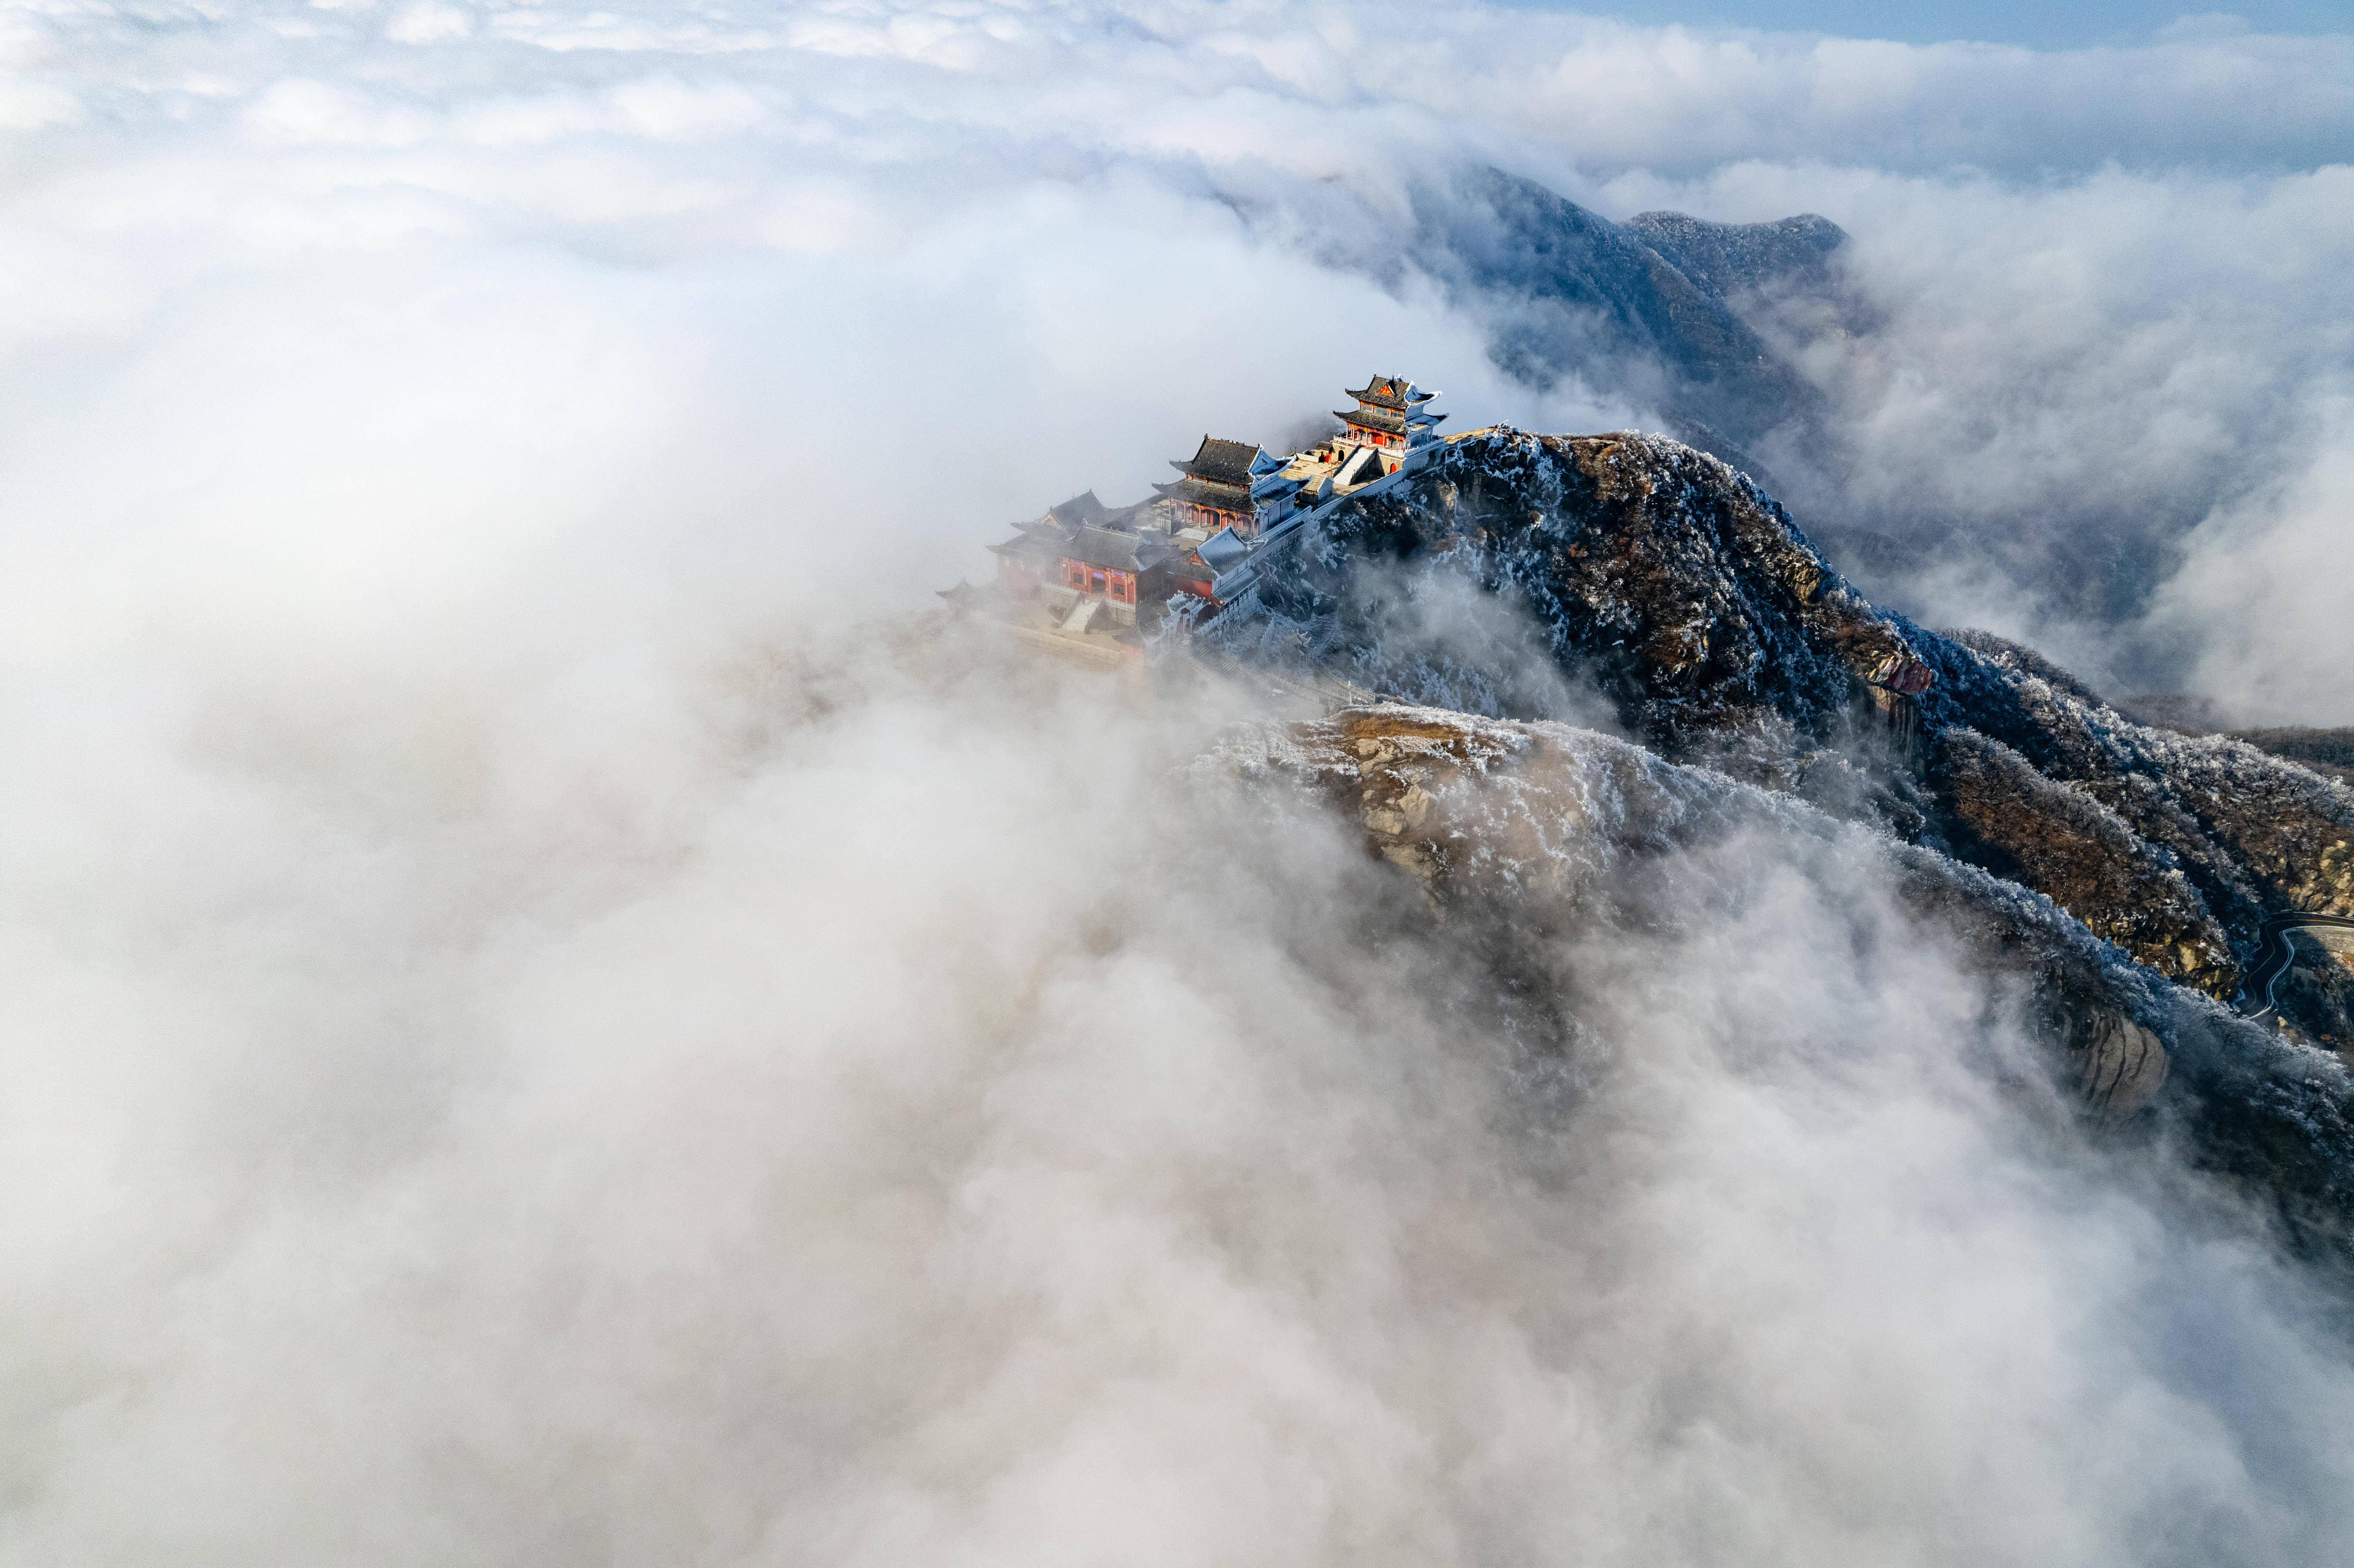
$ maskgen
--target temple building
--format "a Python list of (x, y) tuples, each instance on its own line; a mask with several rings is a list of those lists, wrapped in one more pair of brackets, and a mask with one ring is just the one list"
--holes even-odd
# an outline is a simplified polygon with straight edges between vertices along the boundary
[(1375, 376), (1365, 388), (1350, 390), (1348, 395), (1358, 401), (1354, 412), (1335, 411), (1344, 422), (1343, 440), (1381, 449), (1404, 449), (1416, 444), (1416, 435), (1431, 429), (1447, 416), (1425, 413), (1422, 407), (1439, 394), (1419, 390), (1404, 377)]
[(1245, 535), (1255, 531), (1254, 507), (1250, 495), (1253, 462), (1261, 456), (1261, 449), (1254, 444), (1215, 439), (1205, 435), (1193, 459), (1170, 462), (1183, 477), (1177, 482), (1153, 486), (1163, 501), (1171, 505), (1179, 527), (1196, 528), (1213, 534), (1230, 525)]
[(1035, 520), (1016, 524), (1017, 532), (1012, 539), (987, 547), (997, 557), (999, 587), (1022, 599), (1034, 598), (1038, 590), (1048, 584), (1071, 580), (1064, 553), (1072, 537), (1082, 529), (1099, 527), (1111, 516), (1109, 512), (1090, 490), (1056, 506)]
[(1154, 603), (1169, 597), (1168, 563), (1172, 552), (1158, 538), (1134, 531), (1089, 525), (1076, 529), (1063, 547), (1058, 562), (1062, 586), (1081, 596), (1099, 598), (1114, 608), (1113, 618), (1117, 623), (1132, 623), (1139, 602)]
[[(1337, 495), (1344, 495), (1394, 473), (1410, 461), (1415, 451), (1440, 440), (1436, 429), (1444, 418), (1425, 407), (1441, 394), (1420, 389), (1402, 376), (1373, 376), (1366, 387), (1350, 392), (1360, 403), (1355, 413), (1336, 413), (1344, 428), (1309, 450), (1282, 458), (1264, 454), (1253, 466), (1252, 493), (1259, 535), (1280, 526), (1296, 513), (1313, 510)], [(1210, 547), (1224, 567), (1235, 556), (1248, 553), (1214, 541)]]
[(1400, 470), (1414, 450), (1434, 442), (1440, 417), (1423, 410), (1435, 397), (1400, 376), (1374, 376), (1364, 389), (1352, 391), (1359, 411), (1341, 416), (1347, 428), (1307, 450), (1282, 456), (1249, 443), (1204, 436), (1192, 459), (1172, 462), (1181, 478), (1153, 486), (1154, 497), (1126, 507), (1108, 507), (1088, 491), (1016, 527), (1013, 536), (989, 547), (998, 563), (995, 586), (977, 588), (962, 583), (940, 595), (952, 611), (1005, 623), (1026, 640), (1115, 662), (1142, 656), (1144, 635), (1187, 599), (1214, 603), (1214, 584), (1260, 549), (1263, 532)]

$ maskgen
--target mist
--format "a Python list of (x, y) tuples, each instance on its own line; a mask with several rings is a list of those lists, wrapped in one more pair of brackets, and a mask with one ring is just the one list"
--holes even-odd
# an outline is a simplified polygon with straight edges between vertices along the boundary
[[(1131, 496), (1201, 428), (1255, 440), (1298, 429), (1375, 362), (1449, 390), (1463, 421), (1551, 429), (1660, 427), (1640, 367), (1598, 363), (1550, 387), (1519, 384), (1495, 368), (1511, 313), (1447, 293), (1411, 263), (1413, 191), (1480, 164), (1506, 167), (1615, 218), (1665, 206), (1730, 222), (1818, 211), (1846, 227), (1844, 323), (1801, 313), (1760, 322), (1829, 400), (1832, 450), (1763, 452), (1797, 515), (1882, 545), (1847, 565), (1910, 613), (2034, 641), (2113, 692), (2197, 683), (2252, 720), (2343, 722), (2342, 619), (2296, 606), (2305, 561), (2330, 546), (2308, 503), (2336, 447), (2349, 363), (2346, 37), (2274, 37), (2185, 23), (2136, 46), (2055, 51), (1623, 25), (1565, 14), (1298, 5), (602, 10), (426, 5), (239, 6), (212, 19), (20, 13), (7, 32), (9, 500), (29, 533), (89, 532), (124, 494), (80, 495), (128, 429), (168, 444), (145, 465), (210, 490), (138, 501), (143, 527), (175, 513), (381, 505), (402, 528), (483, 508), (663, 529), (658, 570), (699, 548), (750, 552), (711, 574), (722, 585), (810, 580), (812, 555), (843, 563), (817, 601), (928, 569), (970, 532), (930, 496), (999, 520), (1091, 485)], [(748, 538), (750, 515), (832, 516), (854, 505), (860, 540)], [(401, 444), (459, 457), (382, 473)], [(1068, 454), (1040, 474), (1035, 444)]]
[[(803, 649), (528, 697), (417, 734), (418, 696), (342, 696), (341, 734), (315, 711), (216, 715), (145, 747), (43, 734), (10, 771), (10, 1179), (11, 1297), (8, 1555), (16, 1561), (839, 1561), (1472, 1562), (1505, 1555), (1790, 1561), (2327, 1561), (2347, 1538), (2349, 1369), (2313, 1291), (2233, 1211), (2152, 1154), (2099, 1150), (2042, 1097), (2000, 998), (1898, 913), (1864, 855), (1766, 836), (1698, 853), (1625, 925), (1606, 919), (1556, 954), (1577, 1025), (1563, 1056), (1506, 1031), (1425, 910), (1330, 824), (1265, 820), (1181, 763), (1235, 713), (1223, 701), (1153, 708), (914, 630), (824, 660)], [(366, 738), (405, 726), (397, 780)]]
[[(1469, 949), (1334, 821), (1270, 808), (1196, 765), (1223, 733), (1293, 711), (1238, 688), (1169, 696), (1022, 663), (923, 617), (1006, 524), (1086, 488), (1130, 501), (1203, 434), (1274, 440), (1373, 370), (1446, 387), (1458, 424), (1611, 429), (1658, 417), (1603, 378), (1532, 387), (1498, 368), (1489, 319), (1408, 267), (1367, 266), (1424, 174), (1497, 164), (1616, 217), (1665, 205), (1733, 221), (1819, 210), (1848, 228), (1870, 337), (1789, 339), (1859, 443), (1840, 505), (1930, 507), (1990, 542), (1900, 583), (1911, 609), (2038, 638), (2095, 681), (2171, 670), (2262, 716), (2342, 721), (2346, 263), (2344, 41), (2186, 35), (2072, 54), (1646, 28), (1499, 10), (1120, 5), (572, 10), (432, 4), (16, 13), (0, 32), (0, 1561), (143, 1563), (2338, 1562), (2354, 1534), (2354, 1389), (2333, 1301), (2240, 1202), (2155, 1145), (2105, 1143), (2057, 1105), (2002, 990), (1903, 915), (1863, 848), (1797, 833), (1727, 841), (1554, 949), (1564, 1033), (1539, 1042), (1483, 998)], [(2032, 594), (2044, 529), (2131, 514), (2159, 567), (2105, 620)], [(1437, 603), (1417, 630), (1511, 639)]]

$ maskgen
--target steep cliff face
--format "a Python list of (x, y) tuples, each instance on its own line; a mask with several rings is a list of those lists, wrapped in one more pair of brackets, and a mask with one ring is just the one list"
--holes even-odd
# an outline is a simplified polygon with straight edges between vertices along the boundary
[[(1364, 689), (1497, 716), (1546, 716), (1566, 689), (1596, 693), (1635, 740), (1673, 761), (1703, 765), (1976, 864), (2045, 895), (2159, 974), (2228, 999), (2256, 951), (2263, 917), (2291, 909), (2354, 914), (2354, 790), (2224, 737), (2189, 737), (2133, 724), (2035, 654), (1978, 634), (1940, 635), (1876, 609), (1840, 578), (1771, 498), (1721, 461), (1669, 440), (1645, 436), (1539, 437), (1501, 429), (1460, 439), (1407, 474), (1325, 508), (1259, 564), (1256, 586), (1203, 630), (1216, 644), (1337, 672)], [(1467, 638), (1454, 605), (1467, 596), (1528, 629), (1520, 641)], [(2289, 1009), (2292, 1024), (2329, 1044), (2354, 1049), (2338, 1017)]]
[(1745, 897), (1744, 882), (1766, 868), (1810, 867), (1813, 874), (1892, 888), (1905, 916), (1949, 939), (2022, 1004), (2018, 1016), (2049, 1053), (2058, 1077), (2100, 1118), (2115, 1122), (2153, 1107), (2213, 1167), (2263, 1182), (2305, 1234), (2344, 1250), (2354, 1238), (2354, 1075), (2331, 1055), (2293, 1044), (2132, 962), (2048, 899), (1938, 853), (1841, 822), (1787, 795), (1667, 761), (1638, 746), (1567, 726), (1482, 718), (1450, 710), (1385, 704), (1347, 708), (1320, 721), (1250, 726), (1229, 734), (1196, 768), (1204, 775), (1313, 802), (1355, 824), (1366, 849), (1419, 886), (1431, 916), (1488, 969), (1496, 993), (1551, 1000), (1573, 1012), (1580, 987), (1560, 953), (1599, 929), (1659, 934)]

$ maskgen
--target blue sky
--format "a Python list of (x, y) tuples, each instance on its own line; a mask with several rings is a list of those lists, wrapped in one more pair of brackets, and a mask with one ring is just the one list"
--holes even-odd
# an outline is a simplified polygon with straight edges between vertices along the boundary
[(2170, 26), (2291, 34), (2354, 32), (2354, 0), (2255, 0), (2212, 12), (2162, 0), (2079, 0), (2064, 5), (2009, 0), (1971, 4), (1964, 0), (1918, 0), (1899, 6), (1864, 0), (1628, 0), (1619, 4), (1532, 2), (1546, 8), (1606, 15), (1638, 23), (1743, 26), (1926, 43), (1960, 39), (2007, 43), (2047, 48), (2140, 41)]

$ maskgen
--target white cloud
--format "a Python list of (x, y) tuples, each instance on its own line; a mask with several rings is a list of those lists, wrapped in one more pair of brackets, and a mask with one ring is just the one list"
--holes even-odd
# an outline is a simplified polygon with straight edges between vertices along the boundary
[(433, 132), (430, 117), (417, 111), (385, 107), (366, 95), (316, 80), (296, 79), (280, 81), (258, 95), (246, 114), (247, 122), (263, 135), (288, 142), (357, 144), (397, 148), (416, 145)]
[[(2161, 577), (2174, 539), (2306, 460), (2305, 408), (2345, 358), (2343, 165), (2282, 169), (2348, 143), (2341, 41), (2208, 37), (2067, 54), (1660, 29), (1522, 12), (1342, 10), (1269, 4), (1031, 9), (847, 5), (677, 16), (538, 6), (494, 12), (486, 36), (344, 69), (362, 24), (325, 17), (322, 36), (227, 51), (203, 28), (78, 36), (80, 84), (59, 84), (54, 42), (39, 45), (38, 95), (135, 79), (208, 82), (206, 98), (150, 97), (149, 152), (42, 187), (34, 246), (55, 255), (107, 211), (93, 269), (119, 266), (131, 225), (161, 218), (199, 253), (234, 234), (266, 252), (317, 245), (541, 245), (633, 262), (924, 244), (973, 206), (1034, 211), (1033, 192), (1153, 185), (1178, 202), (1246, 202), (1264, 231), (1330, 258), (1378, 255), (1395, 235), (1312, 228), (1405, 221), (1399, 182), (1471, 160), (1495, 159), (1616, 214), (1671, 204), (1733, 219), (1820, 209), (1847, 225), (1883, 332), (1812, 351), (1862, 443), (1852, 486), (1794, 492), (1800, 507), (1924, 509), (1992, 544), (1977, 578), (1923, 578), (1911, 607), (1943, 619), (1989, 614), (2105, 676), (2156, 680), (2182, 662), (2158, 634), (2071, 624), (2083, 607), (2053, 608), (2038, 534), (2121, 532)], [(232, 108), (258, 137), (346, 156), (217, 155), (205, 128)], [(1474, 414), (1537, 418), (1525, 397)], [(1208, 211), (1176, 226), (1214, 232), (1227, 220)], [(501, 39), (548, 43), (536, 65)], [(1333, 188), (1363, 204), (1341, 220)]]
[(419, 0), (398, 12), (386, 26), (385, 37), (398, 43), (424, 44), (461, 40), (472, 36), (473, 26), (471, 13), (461, 7), (441, 4), (435, 0)]
[[(2025, 637), (2100, 680), (2168, 669), (2188, 679), (2184, 620), (2142, 627), (2129, 598), (2104, 621), (2079, 625), (2081, 581), (2059, 574), (2057, 546), (2077, 546), (2074, 569), (2153, 588), (2179, 569), (2181, 543), (2211, 510), (2247, 514), (2327, 449), (2327, 416), (2354, 361), (2347, 279), (2354, 253), (2354, 170), (2338, 166), (2266, 176), (2132, 175), (2113, 169), (2027, 191), (1980, 177), (1927, 182), (1856, 170), (1813, 180), (1802, 171), (1744, 166), (1684, 189), (1629, 179), (1611, 188), (1620, 205), (1690, 205), (1737, 216), (1810, 204), (1851, 229), (1855, 266), (1881, 324), (1867, 336), (1821, 338), (1800, 357), (1833, 393), (1857, 454), (1834, 499), (1855, 518), (1908, 534), (1920, 549), (1957, 542), (1970, 579), (1912, 586), (1915, 609)], [(2218, 630), (2241, 613), (2235, 601), (2213, 604)], [(2283, 681), (2286, 666), (2234, 679)]]
[[(893, 670), (891, 617), (982, 569), (994, 527), (1087, 485), (1130, 500), (1203, 434), (1271, 435), (1373, 368), (1446, 386), (1459, 421), (1592, 428), (1645, 417), (1604, 388), (1540, 397), (1487, 364), (1483, 326), (1411, 278), (1333, 264), (1367, 252), (1406, 172), (1497, 158), (1620, 214), (1671, 198), (1733, 218), (1819, 208), (1850, 225), (1885, 334), (1823, 361), (1882, 463), (1863, 482), (1991, 513), (2059, 506), (2077, 484), (2217, 493), (2194, 559), (2266, 619), (2244, 647), (2201, 610), (2212, 667), (2245, 683), (2318, 646), (2341, 418), (2344, 170), (2277, 172), (2345, 132), (2338, 47), (2222, 38), (2075, 56), (1869, 48), (1490, 11), (1262, 5), (500, 10), (411, 48), (363, 9), (306, 8), (310, 37), (273, 30), (274, 11), (59, 15), (8, 69), (106, 110), (36, 132), (0, 217), (0, 952), (3, 1562), (1714, 1561), (2328, 1561), (2344, 1554), (2346, 1371), (2278, 1261), (2123, 1171), (2023, 1125), (1967, 1064), (2014, 1045), (1934, 943), (1854, 957), (1885, 893), (1852, 869), (1694, 866), (1739, 888), (1671, 949), (1594, 938), (1583, 1097), (1533, 1110), (1496, 1066), (1496, 1032), (1442, 1005), (1459, 957), (1405, 936), (1370, 960), (1332, 911), (1373, 907), (1354, 847), (1309, 832), (1227, 853), (1166, 779), (1217, 715)], [(2084, 165), (2141, 125), (2129, 166)]]
[(608, 651), (520, 687), (486, 670), (297, 665), (198, 679), (161, 709), (102, 689), (11, 712), (10, 821), (0, 926), (10, 937), (10, 1190), (46, 1200), (9, 1210), (11, 1340), (11, 1543), (19, 1561), (558, 1560), (589, 1531), (633, 1560), (1422, 1562), (1555, 1551), (1604, 1561), (2040, 1561), (2061, 1542), (2077, 1561), (2280, 1561), (2342, 1542), (2347, 1374), (2272, 1263), (2044, 1134), (1966, 1065), (2005, 1041), (1937, 948), (1890, 931), (1883, 894), (1853, 868), (1695, 862), (1682, 935), (1592, 936), (1574, 955), (1593, 1042), (1574, 1098), (1532, 1106), (1504, 1044), (1447, 989), (1463, 957), (1406, 938), (1359, 950), (1331, 913), (1376, 909), (1361, 854), (1314, 832), (1263, 837), (1225, 812), (1200, 821), (1163, 772), (1194, 719), (1143, 718), (1080, 686), (1030, 702), (981, 680), (908, 683), (870, 649), (854, 673), (638, 659)]
[(69, 124), (80, 118), (83, 107), (76, 95), (65, 88), (36, 82), (20, 82), (0, 87), (0, 130), (32, 131), (53, 125)]
[(2186, 541), (2187, 561), (2167, 586), (2151, 615), (2154, 627), (2200, 651), (2195, 683), (2243, 724), (2305, 723), (2354, 726), (2354, 618), (2347, 614), (2349, 519), (2354, 516), (2354, 408), (2343, 395), (2324, 408), (2311, 458), (2250, 495), (2215, 511)]

